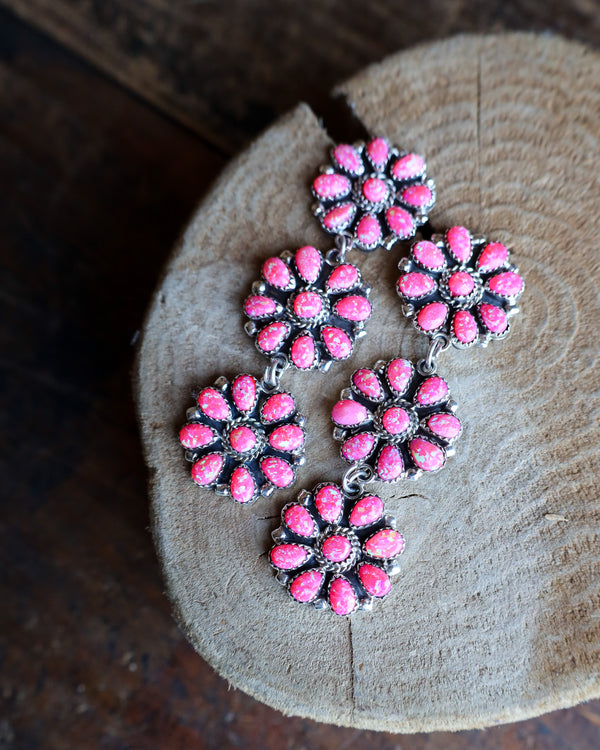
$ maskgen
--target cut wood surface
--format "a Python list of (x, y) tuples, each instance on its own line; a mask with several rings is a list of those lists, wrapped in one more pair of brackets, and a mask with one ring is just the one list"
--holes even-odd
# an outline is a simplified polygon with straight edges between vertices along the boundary
[(466, 430), (443, 473), (378, 489), (408, 540), (401, 576), (388, 600), (347, 620), (294, 604), (276, 583), (265, 557), (281, 506), (303, 488), (324, 480), (339, 481), (345, 467), (330, 436), (329, 410), (354, 369), (400, 354), (413, 358), (422, 357), (426, 345), (401, 314), (394, 288), (401, 248), (353, 258), (373, 286), (374, 315), (353, 359), (333, 367), (330, 373), (285, 373), (283, 384), (293, 392), (308, 421), (307, 461), (295, 488), (245, 508), (193, 485), (175, 437), (195, 386), (244, 371), (260, 375), (265, 364), (244, 333), (241, 304), (265, 257), (311, 242), (325, 250), (332, 246), (310, 215), (309, 181), (326, 156), (330, 139), (308, 107), (301, 105), (273, 126), (227, 168), (199, 208), (168, 265), (145, 323), (137, 373), (138, 404), (151, 487), (155, 540), (177, 619), (200, 654), (234, 685), (282, 711), (340, 725), (408, 733), (474, 727), (521, 719), (600, 695), (599, 549), (598, 371), (600, 146), (600, 57), (575, 43), (531, 35), (462, 37), (412, 50), (378, 64), (340, 87), (365, 125), (404, 147), (425, 153), (439, 198), (430, 220), (438, 229), (457, 222), (509, 245), (527, 283), (512, 337), (482, 350), (445, 353), (439, 371), (448, 378)]

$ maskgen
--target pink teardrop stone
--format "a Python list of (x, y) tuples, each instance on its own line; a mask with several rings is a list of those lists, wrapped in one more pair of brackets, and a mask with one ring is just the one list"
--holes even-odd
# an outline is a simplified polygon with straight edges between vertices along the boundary
[(326, 213), (322, 220), (324, 226), (331, 231), (341, 231), (347, 227), (353, 220), (356, 209), (355, 204), (347, 202), (334, 207)]
[(233, 471), (230, 482), (230, 491), (233, 498), (238, 502), (243, 504), (251, 501), (255, 494), (256, 490), (256, 484), (251, 474), (247, 468), (243, 466), (239, 466)]
[(370, 525), (379, 520), (383, 514), (384, 510), (384, 506), (382, 501), (378, 496), (370, 495), (362, 498), (355, 504), (349, 519), (350, 524), (356, 527), (362, 527)]
[(349, 615), (357, 608), (357, 599), (353, 588), (347, 579), (339, 577), (334, 579), (331, 583), (329, 589), (329, 601), (334, 613), (341, 616)]
[(203, 457), (193, 464), (191, 471), (191, 475), (194, 482), (201, 486), (206, 486), (212, 484), (218, 477), (224, 465), (224, 457), (216, 453), (212, 453)]
[(332, 174), (322, 174), (315, 179), (313, 183), (313, 188), (316, 195), (323, 200), (330, 200), (343, 197), (349, 193), (351, 188), (350, 180), (344, 175), (334, 173)]
[(308, 558), (308, 550), (301, 546), (296, 544), (281, 544), (273, 547), (270, 552), (270, 561), (276, 567), (282, 570), (290, 570), (300, 567)]
[(266, 260), (263, 265), (262, 271), (264, 279), (271, 285), (280, 289), (286, 289), (290, 282), (291, 278), (289, 268), (281, 258), (273, 257)]
[(256, 445), (256, 437), (252, 429), (244, 425), (240, 425), (231, 430), (229, 437), (229, 441), (232, 448), (239, 453), (244, 453), (252, 450)]
[(276, 310), (276, 302), (271, 298), (259, 295), (254, 295), (247, 298), (244, 304), (244, 310), (247, 316), (253, 319), (257, 319), (274, 314)]
[(194, 449), (208, 445), (215, 440), (216, 436), (210, 427), (197, 423), (186, 424), (180, 431), (179, 436), (180, 443), (183, 447), (189, 449)]
[(385, 411), (382, 417), (382, 425), (387, 432), (392, 435), (397, 435), (406, 431), (410, 424), (410, 418), (407, 412), (400, 407), (391, 407)]
[(432, 376), (423, 381), (417, 392), (415, 399), (420, 406), (428, 406), (440, 403), (447, 397), (449, 390), (447, 383), (444, 379), (438, 376)]
[(334, 535), (324, 540), (322, 547), (322, 552), (325, 557), (332, 562), (341, 562), (347, 559), (351, 552), (351, 544), (347, 537), (340, 535)]
[(423, 174), (426, 166), (424, 160), (420, 155), (413, 153), (409, 153), (397, 160), (394, 164), (391, 171), (395, 179), (402, 181), (413, 179)]
[(237, 408), (241, 411), (250, 411), (253, 407), (255, 403), (257, 391), (256, 381), (251, 375), (243, 374), (234, 379), (232, 386), (232, 398)]
[(496, 275), (489, 279), (488, 285), (490, 290), (494, 293), (507, 298), (519, 296), (523, 290), (524, 284), (522, 279), (516, 272), (504, 272)]
[(386, 596), (391, 591), (391, 580), (385, 571), (381, 568), (377, 566), (366, 563), (359, 566), (358, 575), (361, 583), (367, 592), (372, 596), (381, 598)]
[(451, 293), (455, 297), (468, 296), (473, 290), (475, 285), (473, 278), (469, 273), (463, 271), (459, 271), (452, 274), (448, 280), (448, 287)]
[(398, 449), (393, 445), (386, 445), (381, 451), (377, 463), (377, 471), (378, 475), (382, 481), (395, 481), (402, 473), (404, 466), (402, 457)]
[(303, 370), (312, 368), (315, 363), (315, 345), (312, 336), (308, 335), (298, 336), (293, 343), (290, 352), (290, 358), (295, 366)]
[(298, 425), (290, 424), (286, 424), (280, 426), (273, 431), (269, 438), (269, 444), (276, 450), (284, 452), (289, 452), (297, 450), (304, 444), (304, 432)]
[(429, 207), (433, 200), (433, 195), (429, 187), (423, 184), (417, 184), (405, 188), (401, 194), (401, 199), (410, 206), (417, 208)]
[(284, 488), (290, 486), (294, 480), (294, 472), (291, 466), (284, 460), (278, 457), (270, 456), (262, 459), (261, 464), (261, 469), (264, 474), (271, 484), (278, 488)]
[(354, 295), (341, 298), (336, 304), (335, 309), (336, 313), (343, 319), (354, 322), (361, 322), (367, 320), (371, 313), (371, 306), (367, 298), (360, 295)]
[(352, 381), (357, 390), (366, 397), (372, 400), (379, 400), (382, 398), (383, 394), (379, 380), (376, 374), (371, 370), (365, 368), (357, 370), (352, 376)]
[(327, 288), (332, 291), (345, 291), (353, 288), (359, 283), (359, 275), (358, 270), (353, 264), (342, 264), (333, 270), (327, 282)]
[(284, 322), (276, 321), (267, 326), (258, 333), (256, 341), (258, 346), (263, 352), (268, 353), (274, 352), (280, 347), (288, 332), (288, 327)]
[(343, 330), (333, 326), (325, 326), (322, 330), (322, 336), (323, 342), (331, 356), (335, 359), (344, 359), (350, 356), (352, 352), (352, 343), (348, 335)]
[(387, 185), (384, 180), (374, 177), (367, 179), (364, 183), (362, 189), (362, 193), (365, 199), (370, 202), (376, 204), (385, 201), (390, 193)]
[(446, 233), (446, 243), (452, 255), (461, 263), (466, 263), (471, 256), (471, 237), (467, 228), (460, 226), (453, 226)]
[(444, 439), (451, 440), (457, 437), (461, 430), (461, 424), (458, 418), (452, 414), (440, 412), (432, 415), (428, 418), (427, 423), (428, 428), (435, 434)]
[(304, 603), (312, 602), (317, 596), (322, 586), (324, 577), (322, 573), (316, 569), (312, 569), (302, 573), (294, 579), (290, 586), (290, 593), (296, 601)]
[(417, 272), (410, 272), (401, 276), (398, 281), (398, 289), (401, 294), (408, 298), (417, 298), (425, 296), (433, 291), (436, 286), (435, 281), (429, 276), (425, 274)]
[(508, 250), (504, 245), (498, 242), (494, 242), (486, 245), (480, 255), (476, 265), (481, 272), (486, 273), (496, 270), (505, 264), (508, 259)]
[(356, 235), (358, 239), (363, 245), (368, 246), (374, 245), (380, 241), (382, 236), (381, 226), (376, 218), (370, 215), (365, 215), (359, 221), (356, 228)]
[(372, 557), (379, 559), (392, 559), (401, 553), (404, 547), (404, 540), (401, 534), (394, 529), (386, 528), (379, 531), (367, 540), (364, 546), (367, 553)]
[(397, 206), (392, 206), (386, 210), (386, 221), (391, 231), (400, 239), (405, 239), (413, 236), (416, 229), (414, 220), (411, 214), (407, 211)]
[(403, 394), (406, 390), (413, 376), (413, 366), (408, 360), (401, 358), (392, 361), (388, 364), (386, 374), (390, 386), (397, 394)]
[(262, 416), (265, 422), (272, 422), (281, 420), (291, 416), (294, 412), (296, 407), (293, 397), (288, 393), (276, 393), (269, 397), (262, 407)]
[(424, 240), (416, 243), (412, 248), (412, 255), (416, 262), (427, 269), (435, 271), (440, 270), (445, 267), (446, 263), (443, 253), (433, 242)]
[(221, 421), (231, 418), (231, 411), (224, 397), (214, 388), (209, 387), (202, 390), (198, 397), (197, 402), (202, 411), (210, 418)]
[(317, 293), (310, 291), (305, 291), (300, 293), (294, 298), (293, 305), (294, 312), (299, 318), (308, 319), (318, 316), (321, 312), (322, 308), (322, 302), (321, 298)]
[(424, 306), (419, 312), (417, 316), (417, 321), (420, 327), (425, 331), (434, 331), (442, 326), (446, 319), (448, 312), (448, 307), (443, 303), (437, 302), (433, 302)]
[(366, 150), (371, 162), (375, 167), (380, 169), (384, 167), (387, 161), (389, 153), (389, 146), (386, 140), (382, 138), (375, 138), (366, 145)]
[(370, 454), (375, 443), (375, 435), (371, 433), (361, 433), (350, 438), (342, 445), (341, 452), (345, 459), (352, 462), (361, 460)]
[(489, 304), (481, 304), (479, 308), (481, 317), (484, 324), (492, 333), (500, 334), (507, 330), (508, 324), (508, 320), (506, 314), (502, 308)]
[(303, 537), (311, 537), (315, 532), (315, 524), (309, 512), (302, 505), (294, 504), (288, 507), (284, 514), (284, 522), (291, 531)]
[(360, 175), (364, 170), (362, 162), (358, 153), (354, 147), (348, 144), (338, 144), (333, 150), (333, 157), (337, 164), (348, 172), (354, 175)]
[(368, 415), (367, 409), (362, 405), (352, 399), (345, 399), (337, 402), (332, 409), (332, 418), (335, 423), (340, 426), (345, 427), (357, 426), (363, 423), (367, 419)]
[(321, 256), (318, 250), (311, 246), (304, 246), (297, 250), (295, 254), (295, 264), (299, 274), (307, 283), (314, 283), (317, 279), (320, 273), (322, 262)]
[(445, 456), (444, 451), (438, 446), (421, 438), (414, 438), (410, 443), (409, 447), (411, 455), (416, 466), (425, 471), (434, 471), (440, 468), (444, 464)]
[(458, 341), (464, 344), (470, 344), (475, 340), (478, 334), (478, 326), (472, 314), (464, 310), (462, 311), (457, 311), (455, 314), (452, 325), (454, 334)]
[(342, 513), (343, 507), (343, 497), (339, 488), (333, 485), (325, 485), (318, 490), (315, 496), (315, 505), (319, 514), (323, 520), (329, 523), (336, 523), (339, 519)]

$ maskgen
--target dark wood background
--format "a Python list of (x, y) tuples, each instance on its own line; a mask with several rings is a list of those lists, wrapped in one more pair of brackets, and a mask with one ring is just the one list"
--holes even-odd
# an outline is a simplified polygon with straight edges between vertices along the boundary
[(307, 720), (288, 719), (227, 686), (191, 649), (171, 619), (150, 537), (144, 467), (139, 446), (129, 382), (136, 333), (162, 265), (187, 217), (231, 154), (286, 109), (303, 99), (335, 126), (339, 119), (327, 93), (333, 84), (388, 53), (420, 41), (467, 31), (522, 29), (558, 32), (600, 48), (600, 2), (424, 0), (420, 3), (344, 0), (225, 0), (219, 3), (181, 0), (0, 0), (0, 158), (2, 184), (0, 218), (2, 352), (0, 366), (2, 499), (0, 641), (0, 749), (191, 748), (418, 750), (596, 750), (600, 745), (600, 701), (525, 722), (484, 731), (404, 737), (323, 726)]

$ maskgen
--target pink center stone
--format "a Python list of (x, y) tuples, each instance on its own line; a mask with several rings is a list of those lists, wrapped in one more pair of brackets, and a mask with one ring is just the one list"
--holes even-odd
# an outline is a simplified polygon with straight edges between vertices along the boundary
[(352, 381), (357, 390), (371, 400), (380, 400), (383, 394), (379, 380), (375, 373), (371, 370), (365, 368), (357, 370), (352, 376)]
[(391, 231), (400, 239), (405, 239), (413, 236), (416, 228), (414, 220), (411, 214), (407, 211), (397, 206), (392, 206), (386, 210), (386, 221)]
[(284, 460), (278, 457), (270, 456), (262, 459), (261, 464), (261, 470), (271, 484), (278, 488), (284, 488), (290, 486), (294, 480), (294, 472), (291, 466)]
[(417, 272), (410, 272), (401, 276), (398, 281), (398, 290), (403, 296), (414, 299), (425, 296), (435, 290), (436, 284), (435, 282), (429, 275)]
[(390, 386), (396, 393), (401, 394), (405, 392), (413, 376), (413, 366), (408, 360), (400, 358), (392, 361), (388, 364), (386, 374)]
[(456, 336), (457, 340), (464, 344), (470, 344), (475, 340), (478, 334), (478, 326), (473, 316), (470, 312), (462, 310), (455, 313), (452, 326), (455, 337)]
[(298, 425), (290, 424), (286, 424), (279, 427), (274, 430), (269, 437), (269, 444), (276, 450), (284, 452), (290, 452), (298, 450), (304, 443), (304, 432)]
[(376, 204), (385, 201), (389, 194), (389, 190), (384, 180), (377, 178), (368, 178), (364, 183), (362, 189), (362, 193), (365, 199), (370, 202)]
[(299, 545), (293, 544), (281, 544), (272, 548), (270, 554), (270, 560), (273, 565), (281, 570), (291, 570), (299, 567), (308, 559), (308, 550)]
[(331, 231), (340, 231), (346, 228), (351, 222), (354, 216), (356, 209), (354, 203), (347, 202), (340, 205), (336, 206), (326, 213), (322, 220), (323, 223), (326, 228)]
[(442, 327), (446, 319), (448, 312), (448, 307), (443, 303), (437, 302), (433, 302), (423, 307), (419, 312), (417, 316), (417, 321), (422, 330), (427, 332), (436, 330)]
[(397, 435), (403, 433), (407, 430), (410, 424), (410, 416), (405, 410), (400, 407), (391, 407), (385, 411), (382, 417), (382, 424), (384, 428), (390, 435)]
[(447, 383), (444, 379), (438, 376), (433, 376), (426, 379), (421, 385), (416, 394), (416, 400), (419, 405), (424, 406), (429, 406), (440, 403), (447, 397), (449, 390)]
[(409, 153), (397, 160), (392, 167), (392, 173), (395, 179), (402, 181), (413, 179), (423, 174), (426, 166), (424, 160), (420, 155), (413, 153)]
[(343, 507), (343, 497), (339, 489), (333, 485), (325, 485), (318, 490), (315, 496), (315, 505), (319, 514), (323, 520), (329, 523), (336, 523), (339, 519), (341, 515)]
[(386, 140), (382, 138), (376, 138), (369, 142), (366, 147), (367, 153), (373, 165), (378, 168), (382, 168), (386, 164), (389, 153), (389, 146)]
[(322, 552), (325, 558), (326, 558), (332, 562), (341, 562), (347, 559), (351, 552), (351, 543), (345, 536), (339, 535), (334, 535), (325, 539), (322, 545)]
[(496, 270), (505, 264), (508, 259), (508, 250), (504, 245), (498, 242), (493, 242), (485, 246), (477, 262), (477, 268), (482, 272), (486, 273)]
[(297, 337), (293, 343), (290, 352), (290, 357), (294, 365), (300, 369), (310, 369), (315, 363), (315, 346), (313, 338), (307, 335)]
[(507, 298), (519, 296), (523, 290), (524, 284), (522, 279), (516, 272), (503, 272), (489, 279), (488, 285), (490, 290), (496, 294)]
[(244, 374), (237, 377), (232, 384), (232, 397), (237, 408), (241, 411), (250, 411), (254, 405), (256, 399), (257, 389), (256, 381), (252, 376)]
[(223, 396), (214, 388), (205, 388), (199, 394), (197, 402), (200, 408), (209, 418), (221, 421), (229, 419), (232, 415), (229, 407)]
[(377, 566), (366, 563), (361, 565), (358, 571), (358, 575), (361, 582), (368, 594), (375, 597), (384, 597), (391, 591), (391, 580), (385, 571), (381, 568)]
[(333, 270), (327, 282), (327, 288), (332, 291), (343, 291), (351, 289), (357, 285), (359, 281), (359, 276), (358, 269), (353, 264), (342, 264)]
[(283, 392), (275, 394), (269, 397), (262, 407), (262, 417), (267, 422), (272, 422), (284, 419), (292, 415), (295, 410), (295, 403), (291, 394)]
[(324, 174), (317, 177), (313, 183), (313, 188), (316, 195), (323, 200), (329, 200), (339, 198), (348, 194), (351, 188), (350, 180), (346, 176), (334, 173), (335, 174)]
[(444, 413), (438, 413), (430, 416), (427, 421), (427, 427), (435, 434), (447, 440), (455, 439), (461, 431), (461, 424), (457, 417), (452, 414)]
[(224, 458), (221, 454), (212, 453), (203, 457), (193, 464), (191, 471), (192, 480), (197, 484), (201, 486), (207, 486), (216, 481), (224, 465)]
[(253, 319), (259, 319), (266, 316), (271, 315), (276, 311), (276, 302), (272, 298), (259, 295), (254, 295), (247, 298), (244, 304), (244, 310), (247, 316)]
[(183, 447), (189, 449), (194, 449), (208, 445), (216, 439), (216, 437), (211, 428), (205, 425), (197, 423), (192, 423), (184, 426), (180, 431), (179, 436), (180, 443)]
[(240, 466), (233, 471), (230, 482), (230, 489), (232, 497), (239, 503), (247, 503), (252, 499), (256, 491), (256, 484), (249, 470), (245, 466)]
[(294, 313), (299, 317), (304, 319), (308, 319), (316, 317), (321, 313), (323, 305), (321, 298), (317, 293), (310, 291), (300, 292), (294, 299), (293, 304)]
[(475, 285), (473, 278), (468, 272), (459, 271), (452, 274), (448, 280), (448, 287), (451, 293), (455, 297), (467, 296), (472, 293)]
[(315, 248), (311, 246), (304, 246), (296, 251), (295, 258), (296, 267), (301, 277), (308, 283), (314, 283), (318, 278), (320, 273), (322, 261), (319, 251)]
[(349, 357), (352, 352), (352, 343), (348, 335), (343, 330), (333, 326), (325, 326), (322, 330), (322, 338), (326, 348), (332, 357), (339, 360)]
[(356, 235), (358, 239), (363, 245), (370, 246), (377, 244), (381, 240), (382, 234), (381, 227), (378, 220), (374, 217), (370, 215), (366, 215), (359, 220), (356, 229)]
[(506, 314), (502, 308), (489, 304), (481, 304), (479, 309), (482, 320), (484, 324), (492, 333), (499, 334), (504, 333), (508, 327), (508, 320)]
[(371, 495), (361, 498), (355, 505), (350, 515), (349, 521), (352, 526), (359, 527), (367, 526), (379, 520), (383, 514), (384, 508), (383, 502), (379, 497)]
[(433, 202), (433, 196), (432, 192), (428, 186), (423, 184), (407, 186), (402, 192), (401, 195), (402, 200), (408, 205), (417, 208), (426, 208)]
[(362, 162), (358, 153), (354, 147), (348, 144), (338, 144), (333, 150), (333, 156), (338, 165), (353, 175), (358, 175), (362, 173), (364, 169)]
[(465, 227), (459, 226), (454, 226), (449, 229), (446, 234), (446, 243), (452, 254), (460, 263), (465, 263), (471, 256), (471, 237), (469, 232)]
[(446, 263), (443, 253), (433, 242), (424, 240), (418, 242), (413, 246), (411, 251), (414, 259), (418, 263), (423, 267), (433, 271), (440, 270), (445, 267)]
[(344, 427), (351, 427), (360, 425), (367, 420), (368, 412), (365, 407), (352, 399), (344, 399), (336, 403), (332, 410), (332, 419), (338, 425)]
[(403, 471), (404, 465), (402, 457), (398, 449), (393, 445), (386, 445), (381, 451), (377, 463), (377, 474), (382, 481), (394, 481), (400, 477)]
[(284, 514), (284, 522), (292, 532), (304, 537), (311, 537), (315, 532), (315, 524), (310, 514), (305, 507), (297, 504), (293, 504), (288, 507)]
[(275, 321), (267, 326), (258, 333), (256, 341), (258, 346), (263, 352), (268, 353), (276, 351), (281, 345), (289, 331), (288, 327), (285, 322)]
[(424, 471), (434, 471), (440, 468), (444, 464), (445, 456), (443, 449), (432, 443), (421, 438), (416, 438), (411, 441), (409, 446), (411, 455), (416, 466)]
[(252, 429), (244, 425), (241, 425), (234, 428), (231, 432), (229, 437), (229, 441), (232, 448), (239, 453), (244, 453), (252, 450), (255, 448), (257, 441), (256, 436)]
[(291, 278), (290, 272), (286, 264), (282, 259), (275, 257), (266, 260), (263, 266), (262, 272), (265, 280), (271, 285), (277, 288), (284, 289), (289, 285)]
[(329, 589), (329, 601), (334, 613), (341, 616), (350, 615), (356, 608), (358, 603), (356, 595), (353, 588), (347, 579), (339, 577), (334, 579), (331, 583)]
[(302, 573), (294, 579), (290, 586), (290, 593), (294, 599), (299, 602), (306, 603), (313, 601), (317, 596), (323, 583), (324, 576), (320, 571), (313, 569)]
[(372, 557), (378, 559), (390, 559), (395, 557), (401, 553), (404, 547), (404, 539), (398, 532), (393, 529), (386, 528), (381, 530), (368, 539), (364, 546), (367, 553)]
[(375, 435), (371, 433), (361, 433), (350, 438), (342, 445), (341, 452), (344, 458), (351, 462), (358, 461), (364, 458), (370, 454), (375, 444)]
[(336, 313), (343, 319), (353, 322), (362, 322), (368, 319), (371, 313), (371, 306), (367, 298), (360, 295), (345, 296), (337, 302), (335, 306)]

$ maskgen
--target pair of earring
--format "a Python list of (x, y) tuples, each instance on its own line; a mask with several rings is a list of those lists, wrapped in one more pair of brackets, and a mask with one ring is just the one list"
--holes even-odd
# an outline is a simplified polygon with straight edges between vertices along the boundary
[(358, 267), (345, 259), (352, 248), (369, 252), (415, 238), (396, 285), (404, 313), (429, 340), (427, 355), (416, 364), (402, 357), (356, 370), (332, 411), (335, 439), (341, 442), (341, 457), (351, 465), (339, 482), (323, 482), (284, 506), (268, 559), (293, 600), (346, 616), (358, 610), (371, 610), (374, 599), (389, 595), (405, 543), (393, 517), (386, 515), (383, 500), (366, 488), (373, 482), (390, 483), (441, 470), (462, 430), (447, 381), (437, 374), (437, 358), (451, 346), (464, 349), (506, 337), (524, 284), (504, 244), (474, 237), (465, 227), (453, 226), (442, 235), (428, 233), (428, 215), (435, 202), (435, 187), (421, 155), (401, 151), (379, 136), (366, 143), (335, 145), (330, 161), (312, 183), (313, 211), (325, 231), (335, 237), (334, 248), (324, 254), (311, 245), (267, 259), (244, 304), (246, 330), (269, 361), (261, 379), (244, 373), (230, 381), (222, 376), (213, 385), (200, 390), (179, 434), (194, 482), (245, 505), (295, 483), (297, 468), (304, 463), (305, 419), (298, 413), (293, 395), (281, 388), (281, 379), (287, 368), (328, 371), (333, 363), (351, 357), (371, 315), (370, 290)]

